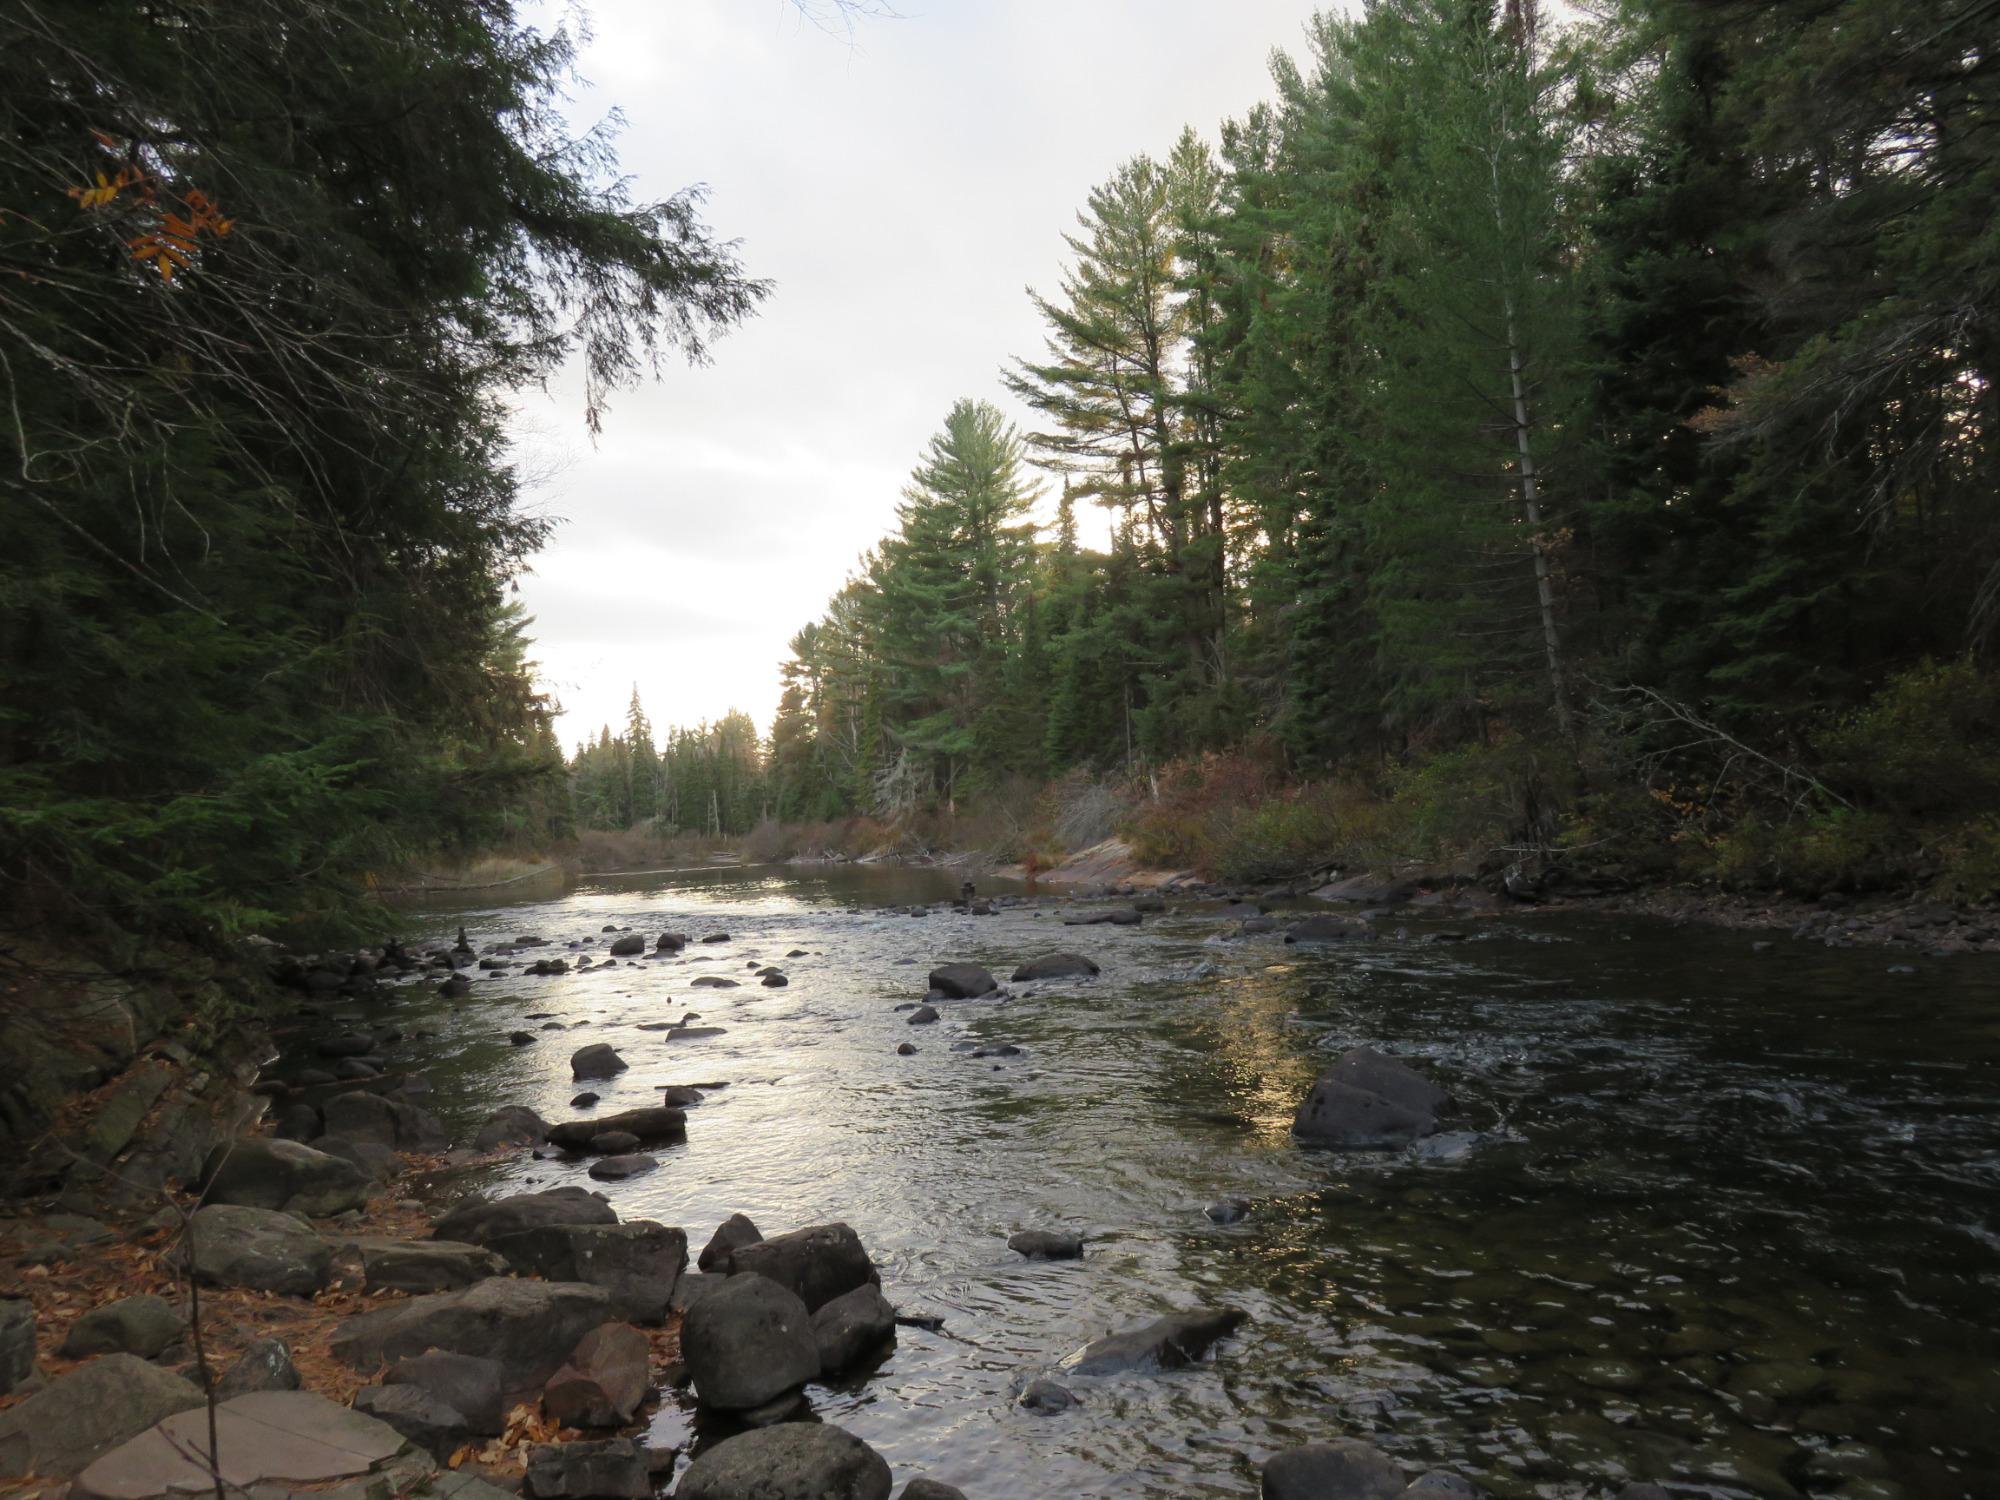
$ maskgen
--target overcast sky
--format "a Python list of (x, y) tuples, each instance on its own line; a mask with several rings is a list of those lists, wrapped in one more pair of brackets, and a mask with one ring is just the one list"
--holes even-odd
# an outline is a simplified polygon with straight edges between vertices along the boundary
[(580, 390), (568, 383), (520, 402), (517, 438), (534, 508), (563, 522), (519, 590), (531, 614), (545, 683), (563, 704), (565, 745), (621, 719), (635, 682), (656, 727), (715, 718), (738, 706), (768, 732), (787, 640), (812, 618), (887, 527), (908, 472), (955, 398), (986, 397), (1023, 422), (997, 378), (1011, 356), (1040, 352), (1042, 335), (1023, 288), (1053, 289), (1063, 264), (1062, 238), (1089, 189), (1131, 154), (1166, 151), (1185, 123), (1214, 139), (1218, 123), (1268, 96), (1270, 51), (1299, 49), (1312, 0), (907, 0), (898, 19), (862, 20), (851, 45), (801, 22), (790, 0), (592, 0), (574, 119), (585, 125), (617, 107), (627, 118), (619, 154), (639, 196), (661, 197), (697, 181), (709, 184), (708, 220), (776, 290), (759, 317), (719, 342), (708, 368), (669, 367), (662, 381), (620, 395), (594, 447), (583, 432)]

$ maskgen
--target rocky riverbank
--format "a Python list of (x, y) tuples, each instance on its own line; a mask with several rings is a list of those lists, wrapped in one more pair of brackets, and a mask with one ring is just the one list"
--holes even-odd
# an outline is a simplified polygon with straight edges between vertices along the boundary
[[(666, 1088), (655, 1106), (599, 1114), (589, 1083), (627, 1069), (614, 1047), (591, 1043), (569, 1055), (573, 1118), (552, 1122), (518, 1104), (500, 1103), (461, 1141), (431, 1112), (427, 1079), (399, 1065), (397, 1027), (331, 1020), (389, 994), (389, 977), (463, 994), (470, 972), (545, 973), (647, 964), (691, 945), (724, 950), (729, 935), (607, 931), (416, 954), (399, 948), (272, 959), (272, 972), (309, 1011), (326, 1011), (243, 1096), (268, 1102), (266, 1119), (216, 1142), (182, 1180), (90, 1197), (75, 1179), (5, 1222), (0, 1250), (0, 1488), (90, 1500), (142, 1500), (203, 1487), (212, 1404), (222, 1479), (257, 1494), (429, 1495), (459, 1500), (638, 1500), (667, 1492), (694, 1500), (887, 1500), (899, 1476), (861, 1439), (815, 1420), (805, 1388), (822, 1381), (865, 1382), (904, 1325), (935, 1328), (937, 1319), (904, 1307), (854, 1227), (830, 1221), (770, 1233), (737, 1214), (712, 1231), (690, 1268), (687, 1228), (620, 1217), (606, 1198), (578, 1184), (490, 1197), (465, 1188), (486, 1167), (522, 1152), (587, 1168), (589, 1177), (615, 1181), (656, 1167), (648, 1151), (699, 1134), (702, 1103), (724, 1083)], [(1194, 1306), (1092, 1339), (1050, 1368), (1021, 1370), (1017, 1404), (1038, 1415), (1116, 1402), (1120, 1385), (1228, 1354), (1246, 1313), (1232, 1306)], [(1342, 1055), (1298, 1106), (1300, 1140), (1337, 1149), (1391, 1149), (1436, 1136), (1452, 1119), (1445, 1091), (1399, 1060), (1362, 1048)], [(1481, 1493), (1455, 1473), (1408, 1474), (1366, 1442), (1334, 1434), (1264, 1461), (1260, 1490), (1274, 1500), (1410, 1500)], [(1066, 950), (1023, 959), (1005, 983), (975, 964), (939, 964), (904, 1010), (913, 1027), (937, 1019), (939, 1007), (1004, 997), (1006, 986), (1095, 976), (1091, 957)], [(1304, 945), (1378, 936), (1367, 915), (1278, 917), (1247, 903), (1213, 913), (1232, 935)], [(1025, 1259), (1077, 1261), (1076, 1275), (1093, 1275), (1087, 1235), (1027, 1228), (1008, 1242)], [(1166, 902), (1144, 891), (1114, 904), (1073, 906), (1062, 919), (1073, 928), (1138, 926)], [(650, 1415), (662, 1399), (688, 1402), (698, 1415), (696, 1442), (665, 1440)], [(931, 1500), (963, 1493), (921, 1475), (903, 1475), (902, 1496)], [(118, 1180), (133, 1158), (114, 1153), (98, 1176)], [(782, 988), (784, 972), (767, 963), (753, 977)], [(993, 911), (997, 903), (967, 896), (961, 912)], [(1660, 1492), (1628, 1484), (1624, 1500)]]

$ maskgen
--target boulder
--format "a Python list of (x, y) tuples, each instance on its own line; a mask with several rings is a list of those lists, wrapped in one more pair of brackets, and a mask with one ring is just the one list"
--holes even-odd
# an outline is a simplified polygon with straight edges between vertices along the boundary
[(933, 969), (928, 978), (930, 991), (953, 999), (970, 999), (989, 994), (998, 987), (990, 972), (976, 965), (961, 963), (948, 963)]
[(49, 1479), (74, 1475), (104, 1450), (135, 1437), (170, 1415), (205, 1405), (201, 1390), (190, 1381), (129, 1354), (109, 1354), (53, 1380), (44, 1389), (0, 1413), (0, 1480), (32, 1473)]
[(361, 1169), (340, 1157), (297, 1142), (243, 1136), (215, 1147), (204, 1163), (198, 1182), (205, 1203), (257, 1207), (313, 1216), (327, 1216), (366, 1206), (370, 1181)]
[(811, 1314), (811, 1325), (823, 1376), (846, 1369), (880, 1350), (895, 1335), (895, 1310), (874, 1284), (865, 1285), (832, 1299)]
[(1375, 934), (1372, 926), (1361, 918), (1323, 914), (1309, 917), (1292, 927), (1286, 934), (1285, 941), (1292, 944), (1311, 943), (1335, 943), (1367, 940)]
[(610, 1181), (623, 1181), (649, 1172), (660, 1166), (657, 1158), (643, 1154), (620, 1154), (601, 1157), (593, 1162), (588, 1169), (588, 1175), (595, 1180)]
[(573, 1079), (581, 1080), (609, 1079), (627, 1070), (628, 1065), (610, 1044), (598, 1043), (579, 1048), (571, 1057)]
[(1135, 926), (1141, 923), (1142, 915), (1136, 908), (1116, 908), (1086, 912), (1064, 918), (1064, 925), (1073, 926), (1108, 925)]
[(675, 1500), (888, 1500), (892, 1486), (891, 1470), (885, 1460), (861, 1440), (837, 1427), (814, 1423), (787, 1423), (740, 1434), (702, 1452), (682, 1477)]
[(907, 1018), (907, 1024), (914, 1026), (936, 1022), (940, 1017), (939, 1013), (932, 1005), (924, 1004), (914, 1008)]
[(475, 1150), (490, 1151), (506, 1145), (537, 1145), (546, 1137), (548, 1125), (537, 1112), (524, 1106), (510, 1105), (495, 1109), (479, 1127), (472, 1141)]
[(684, 1231), (642, 1219), (622, 1224), (542, 1226), (495, 1238), (490, 1245), (515, 1271), (549, 1280), (591, 1284), (611, 1294), (618, 1319), (656, 1325), (665, 1319), (676, 1283), (687, 1263), (687, 1243)]
[(35, 1367), (37, 1323), (33, 1303), (25, 1298), (0, 1298), (0, 1395), (8, 1394), (32, 1373)]
[(1389, 1149), (1405, 1146), (1438, 1130), (1438, 1112), (1449, 1103), (1447, 1094), (1408, 1066), (1369, 1047), (1350, 1050), (1320, 1076), (1295, 1116), (1293, 1131), (1299, 1139), (1315, 1144), (1364, 1149)]
[(227, 1204), (209, 1204), (197, 1210), (191, 1218), (193, 1248), (192, 1269), (199, 1280), (209, 1285), (308, 1297), (330, 1285), (333, 1275), (333, 1246), (302, 1219), (279, 1211)]
[(651, 1389), (649, 1344), (645, 1336), (629, 1324), (607, 1323), (585, 1334), (542, 1392), (545, 1415), (564, 1426), (583, 1428), (620, 1427), (631, 1421)]
[(355, 1393), (351, 1409), (381, 1422), (440, 1460), (448, 1460), (451, 1454), (476, 1436), (466, 1414), (416, 1385), (367, 1385)]
[(528, 1453), (523, 1493), (531, 1500), (652, 1500), (654, 1486), (643, 1453), (630, 1439), (618, 1439), (533, 1446)]
[(613, 957), (637, 956), (646, 951), (646, 943), (644, 937), (637, 934), (628, 934), (617, 938), (610, 944), (609, 953)]
[(441, 1122), (433, 1115), (413, 1104), (358, 1090), (332, 1096), (322, 1107), (325, 1133), (375, 1143), (405, 1152), (435, 1152), (444, 1150), (451, 1142)]
[(215, 1386), (215, 1398), (219, 1403), (254, 1392), (298, 1390), (303, 1382), (284, 1342), (272, 1336), (254, 1341), (246, 1347)]
[(1357, 1440), (1341, 1440), (1286, 1450), (1271, 1457), (1263, 1466), (1260, 1483), (1261, 1500), (1397, 1500), (1408, 1482), (1399, 1467), (1371, 1445)]
[(1051, 953), (1034, 958), (1018, 966), (1011, 975), (1012, 982), (1023, 982), (1061, 978), (1097, 976), (1101, 971), (1099, 965), (1087, 957), (1072, 953)]
[(1140, 1327), (1096, 1339), (1064, 1360), (1061, 1368), (1075, 1375), (1104, 1375), (1178, 1368), (1196, 1362), (1210, 1346), (1247, 1320), (1244, 1313), (1234, 1308), (1215, 1308), (1172, 1314)]
[(565, 1151), (581, 1153), (589, 1149), (592, 1141), (603, 1134), (620, 1133), (631, 1136), (635, 1144), (656, 1145), (677, 1142), (686, 1139), (686, 1118), (684, 1110), (666, 1105), (644, 1107), (590, 1120), (565, 1121), (549, 1127), (546, 1133), (548, 1142)]
[(385, 1184), (402, 1171), (402, 1163), (393, 1148), (373, 1141), (357, 1141), (343, 1136), (323, 1135), (314, 1143), (316, 1149), (349, 1162), (361, 1171), (373, 1188)]
[(57, 1352), (65, 1359), (113, 1353), (128, 1354), (151, 1360), (181, 1341), (187, 1329), (179, 1311), (161, 1297), (148, 1294), (119, 1299), (86, 1312), (73, 1323)]
[(699, 1255), (697, 1263), (700, 1272), (719, 1271), (726, 1274), (730, 1257), (736, 1249), (761, 1241), (762, 1236), (756, 1225), (747, 1217), (739, 1213), (730, 1216), (720, 1225)]
[(730, 1256), (731, 1275), (753, 1274), (769, 1279), (795, 1293), (811, 1313), (834, 1298), (863, 1285), (879, 1284), (879, 1275), (855, 1232), (843, 1222), (805, 1228), (737, 1248)]
[(1080, 1399), (1068, 1388), (1045, 1378), (1039, 1378), (1030, 1382), (1020, 1395), (1016, 1403), (1027, 1410), (1046, 1415), (1058, 1413), (1080, 1404)]
[(953, 1486), (927, 1478), (918, 1478), (909, 1482), (899, 1494), (898, 1500), (968, 1500), (963, 1491)]
[(1016, 1232), (1007, 1242), (1009, 1248), (1030, 1259), (1067, 1260), (1080, 1258), (1083, 1252), (1083, 1239), (1078, 1235), (1038, 1230)]
[(756, 1408), (819, 1376), (820, 1364), (809, 1311), (795, 1292), (758, 1274), (737, 1274), (689, 1309), (682, 1330), (682, 1350), (701, 1402), (727, 1411)]
[(498, 1436), (504, 1431), (502, 1369), (495, 1360), (441, 1351), (432, 1351), (395, 1361), (382, 1375), (385, 1387), (412, 1387), (460, 1414), (468, 1432), (477, 1437)]
[(577, 1186), (568, 1186), (494, 1200), (473, 1197), (459, 1203), (434, 1223), (434, 1238), (484, 1245), (501, 1236), (548, 1225), (616, 1224), (618, 1215), (602, 1197)]
[(632, 1152), (641, 1144), (639, 1137), (632, 1133), (620, 1130), (607, 1130), (590, 1138), (587, 1148), (590, 1153), (602, 1155), (613, 1155)]
[(421, 1294), (459, 1289), (504, 1272), (506, 1267), (501, 1257), (485, 1247), (449, 1240), (407, 1241), (365, 1236), (351, 1242), (362, 1260), (366, 1291), (371, 1295), (386, 1292)]
[(603, 1289), (577, 1283), (548, 1283), (494, 1277), (460, 1291), (431, 1294), (350, 1317), (336, 1329), (329, 1345), (333, 1356), (353, 1369), (374, 1370), (391, 1361), (435, 1349), (493, 1360), (500, 1367), (503, 1395), (513, 1397), (537, 1392), (585, 1332), (613, 1318), (612, 1298)]

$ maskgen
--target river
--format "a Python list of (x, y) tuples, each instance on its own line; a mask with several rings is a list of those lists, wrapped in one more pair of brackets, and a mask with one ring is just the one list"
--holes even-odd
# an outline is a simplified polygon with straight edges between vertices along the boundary
[[(1501, 1496), (1598, 1496), (1625, 1479), (1658, 1479), (1691, 1496), (1991, 1497), (2000, 1482), (2000, 960), (1828, 950), (1740, 933), (1589, 916), (1408, 923), (1403, 937), (1307, 951), (1270, 936), (1234, 939), (1219, 912), (1189, 904), (1133, 928), (1062, 928), (1059, 905), (912, 917), (894, 908), (955, 893), (957, 874), (848, 868), (707, 870), (592, 879), (559, 900), (411, 913), (409, 938), (448, 939), (462, 920), (476, 946), (529, 933), (601, 947), (603, 926), (732, 934), (676, 960), (552, 978), (482, 977), (464, 1002), (407, 990), (399, 1059), (431, 1073), (441, 1114), (463, 1134), (501, 1102), (571, 1118), (570, 1051), (608, 1040), (631, 1062), (599, 1111), (653, 1102), (655, 1084), (727, 1082), (689, 1112), (688, 1139), (647, 1176), (601, 1186), (622, 1216), (684, 1225), (696, 1250), (728, 1213), (747, 1212), (768, 1234), (837, 1218), (856, 1228), (900, 1309), (943, 1317), (942, 1332), (904, 1329), (890, 1358), (863, 1380), (810, 1391), (819, 1414), (875, 1445), (903, 1480), (925, 1472), (984, 1500), (1036, 1497), (1254, 1495), (1259, 1462), (1281, 1446), (1364, 1435), (1409, 1467), (1457, 1468)], [(1295, 1105), (1332, 1055), (1366, 1042), (1407, 1058), (1452, 1090), (1477, 1141), (1468, 1150), (1365, 1156), (1299, 1149), (1287, 1131)], [(1251, 1321), (1193, 1370), (1072, 1382), (1084, 1405), (1047, 1417), (1014, 1406), (1017, 1389), (1095, 1335), (1198, 1302), (1242, 1307)], [(1057, 948), (1094, 956), (1104, 975), (944, 1006), (940, 1024), (912, 1028), (894, 1006), (920, 998), (932, 962), (970, 959), (996, 971)], [(1030, 1227), (1081, 1230), (1090, 1240), (1082, 1262), (1026, 1263), (1005, 1247), (1008, 1233)], [(522, 1156), (489, 1174), (498, 1188), (588, 1183), (582, 1165)], [(692, 1012), (726, 1034), (671, 1043), (640, 1026)], [(692, 1417), (670, 1401), (653, 1423), (663, 1439), (686, 1439)], [(566, 1025), (518, 1049), (507, 1036), (546, 1011)], [(1204, 1207), (1229, 1198), (1249, 1205), (1240, 1222), (1216, 1224)], [(750, 961), (779, 963), (790, 987), (759, 988)], [(704, 971), (749, 980), (739, 990), (691, 989)], [(1022, 1055), (974, 1060), (967, 1045), (1004, 1042)]]

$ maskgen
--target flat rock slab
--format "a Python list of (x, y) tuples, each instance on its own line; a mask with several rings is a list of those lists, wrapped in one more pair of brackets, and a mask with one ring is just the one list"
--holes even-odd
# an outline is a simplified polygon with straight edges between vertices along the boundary
[[(217, 1409), (217, 1466), (226, 1485), (242, 1487), (268, 1483), (316, 1483), (363, 1477), (404, 1450), (404, 1438), (385, 1424), (306, 1391), (252, 1393), (224, 1403)], [(167, 1497), (213, 1492), (216, 1480), (190, 1455), (207, 1453), (207, 1411), (197, 1408), (172, 1416), (91, 1464), (80, 1476), (74, 1494), (92, 1500), (163, 1500)]]

